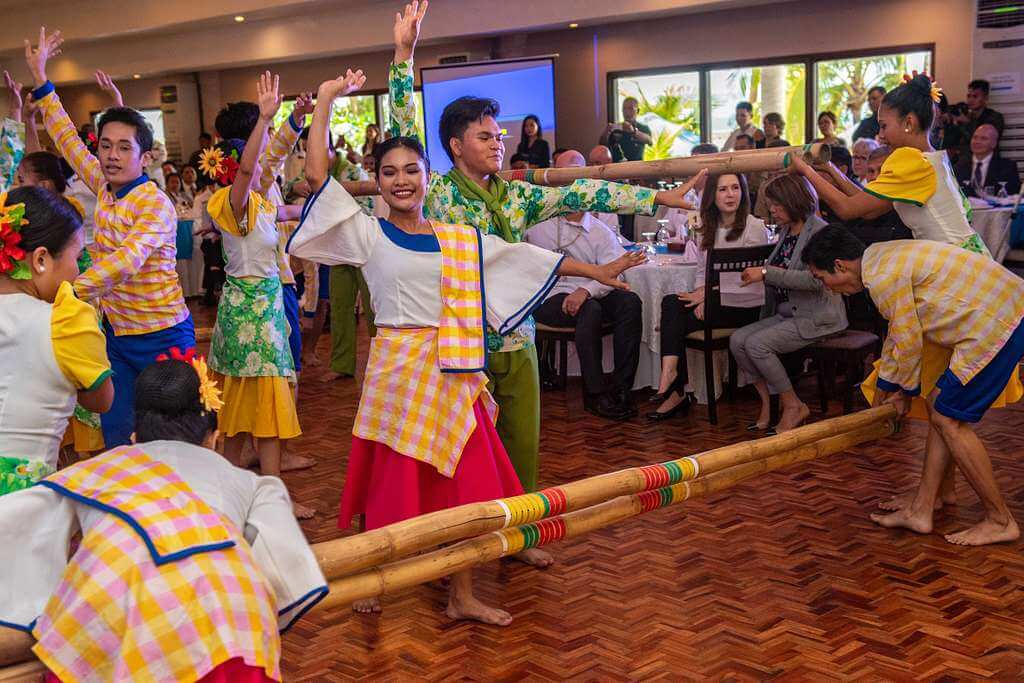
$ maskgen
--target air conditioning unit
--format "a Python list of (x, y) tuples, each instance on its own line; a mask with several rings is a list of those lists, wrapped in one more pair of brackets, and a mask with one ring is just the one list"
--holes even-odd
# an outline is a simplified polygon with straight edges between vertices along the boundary
[(990, 107), (1002, 113), (1005, 121), (1005, 127), (1000, 146), (1000, 153), (1005, 157), (1015, 160), (1020, 171), (1024, 171), (1024, 4), (1016, 0), (978, 0), (976, 7), (976, 21), (974, 33), (972, 74), (974, 78), (982, 78), (990, 82)]

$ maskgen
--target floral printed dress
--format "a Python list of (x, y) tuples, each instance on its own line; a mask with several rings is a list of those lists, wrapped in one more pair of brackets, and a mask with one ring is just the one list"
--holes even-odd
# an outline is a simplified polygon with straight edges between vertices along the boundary
[(210, 368), (224, 377), (224, 406), (219, 414), (219, 428), (227, 436), (248, 432), (258, 438), (293, 438), (301, 433), (289, 381), (295, 377), (294, 361), (288, 344), (289, 328), (286, 318), (277, 258), (278, 233), (276, 223), (276, 208), (258, 193), (251, 191), (244, 218), (236, 222), (229, 200), (230, 186), (216, 192), (209, 201), (208, 212), (221, 233), (226, 262), (226, 278), (211, 342)]

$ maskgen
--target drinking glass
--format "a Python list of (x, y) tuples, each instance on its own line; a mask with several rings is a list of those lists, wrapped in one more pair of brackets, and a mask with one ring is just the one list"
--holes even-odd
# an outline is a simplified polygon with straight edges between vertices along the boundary
[(655, 232), (644, 232), (640, 234), (644, 240), (644, 249), (648, 255), (653, 256), (657, 253), (657, 250), (654, 241), (656, 234)]
[(655, 237), (657, 246), (662, 246), (667, 243), (670, 238), (670, 233), (668, 228), (669, 224), (668, 219), (657, 219), (658, 229)]
[(1007, 181), (999, 181), (999, 189), (997, 194), (997, 198), (1002, 199), (1007, 199), (1009, 196), (1007, 189)]

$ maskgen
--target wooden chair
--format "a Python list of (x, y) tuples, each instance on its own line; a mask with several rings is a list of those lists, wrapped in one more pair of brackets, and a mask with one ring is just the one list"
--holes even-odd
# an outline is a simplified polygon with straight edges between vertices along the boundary
[(824, 338), (810, 345), (807, 349), (817, 368), (817, 379), (820, 408), (824, 416), (828, 411), (828, 396), (836, 393), (836, 369), (839, 362), (846, 365), (845, 382), (843, 393), (843, 413), (848, 415), (852, 410), (854, 388), (864, 379), (864, 364), (867, 357), (875, 351), (879, 343), (879, 336), (869, 331), (848, 329)]
[[(556, 387), (562, 391), (567, 387), (568, 344), (574, 343), (575, 327), (552, 327), (536, 322), (536, 341), (538, 353), (538, 360), (541, 365), (543, 376), (545, 363), (549, 368), (554, 369), (553, 361), (555, 354), (558, 354), (557, 382)], [(602, 339), (612, 332), (612, 327), (605, 324), (602, 328)]]
[[(714, 388), (713, 355), (716, 350), (729, 350), (729, 340), (735, 328), (712, 328), (711, 321), (715, 311), (721, 306), (720, 285), (720, 273), (740, 272), (749, 267), (763, 266), (774, 249), (776, 245), (770, 244), (765, 246), (723, 249), (709, 249), (707, 256), (707, 263), (704, 286), (705, 290), (705, 313), (703, 330), (693, 332), (688, 334), (684, 341), (684, 349), (691, 348), (703, 353), (709, 417), (710, 424), (717, 424), (717, 408)], [(731, 401), (734, 395), (737, 382), (737, 370), (735, 360), (730, 353), (728, 357), (729, 366), (728, 395)]]

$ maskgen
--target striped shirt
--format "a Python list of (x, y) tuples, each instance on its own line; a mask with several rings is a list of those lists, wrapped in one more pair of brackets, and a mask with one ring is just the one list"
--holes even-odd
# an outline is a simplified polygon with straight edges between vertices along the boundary
[(865, 252), (862, 261), (862, 280), (880, 312), (890, 323), (888, 335), (884, 343), (877, 387), (887, 391), (901, 390), (910, 395), (919, 394), (923, 340), (953, 350), (948, 369), (965, 385), (994, 358), (1024, 319), (1024, 281), (985, 255), (930, 240), (898, 240), (871, 245)]
[(99, 161), (85, 146), (55, 92), (53, 84), (49, 82), (32, 93), (43, 113), (45, 127), (60, 153), (96, 196), (94, 243), (92, 249), (93, 264), (73, 282), (78, 297), (86, 301), (98, 301), (116, 336), (145, 334), (169, 328), (187, 319), (189, 315), (176, 272), (177, 215), (172, 200), (144, 175), (114, 192), (107, 183)]

